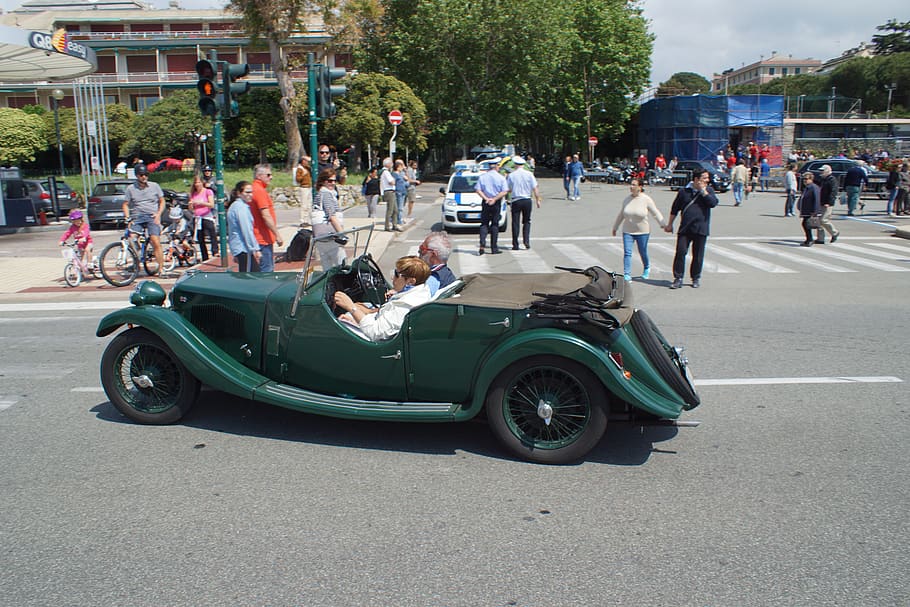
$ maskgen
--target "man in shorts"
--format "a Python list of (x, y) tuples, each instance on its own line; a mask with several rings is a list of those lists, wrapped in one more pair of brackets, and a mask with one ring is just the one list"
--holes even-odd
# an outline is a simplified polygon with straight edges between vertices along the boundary
[(165, 207), (165, 199), (162, 189), (157, 183), (149, 181), (149, 173), (146, 165), (142, 164), (135, 167), (136, 183), (128, 186), (125, 192), (125, 200), (122, 207), (125, 219), (129, 226), (131, 238), (135, 238), (135, 235), (147, 231), (149, 241), (152, 245), (159, 269), (164, 266), (164, 259), (160, 241), (161, 225), (161, 216)]

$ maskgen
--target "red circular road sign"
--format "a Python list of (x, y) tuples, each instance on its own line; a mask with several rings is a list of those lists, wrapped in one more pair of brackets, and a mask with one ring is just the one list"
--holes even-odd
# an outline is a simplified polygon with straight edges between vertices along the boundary
[(397, 126), (403, 122), (403, 117), (402, 113), (398, 110), (391, 110), (388, 115), (388, 119), (391, 124)]
[(596, 146), (598, 143), (598, 138), (594, 136), (592, 136), (588, 138), (588, 142), (590, 146)]

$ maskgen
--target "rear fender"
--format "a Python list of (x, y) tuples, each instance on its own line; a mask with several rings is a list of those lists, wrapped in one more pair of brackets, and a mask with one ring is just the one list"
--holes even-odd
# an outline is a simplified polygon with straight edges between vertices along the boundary
[(607, 347), (594, 345), (572, 333), (553, 329), (541, 329), (523, 332), (503, 342), (487, 357), (475, 382), (476, 389), (469, 409), (465, 411), (475, 415), (482, 407), (489, 389), (495, 377), (508, 366), (521, 359), (544, 354), (556, 355), (581, 364), (590, 370), (613, 396), (635, 407), (661, 417), (677, 418), (683, 409), (683, 401), (657, 391), (634, 376), (630, 379), (625, 377), (622, 371), (609, 357)]
[(222, 391), (252, 400), (254, 391), (269, 380), (241, 364), (218, 347), (180, 314), (163, 307), (146, 305), (126, 308), (108, 314), (100, 321), (96, 334), (100, 337), (105, 337), (125, 325), (144, 327), (162, 339), (191, 374), (203, 383), (216, 387)]

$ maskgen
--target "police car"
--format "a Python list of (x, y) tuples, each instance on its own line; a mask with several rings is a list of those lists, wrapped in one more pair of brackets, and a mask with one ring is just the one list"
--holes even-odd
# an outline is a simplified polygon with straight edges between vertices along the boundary
[[(458, 170), (452, 174), (446, 188), (440, 188), (440, 193), (445, 196), (442, 209), (442, 222), (445, 229), (479, 227), (481, 220), (482, 199), (475, 191), (476, 184), (483, 172), (476, 169)], [(502, 232), (506, 230), (508, 219), (508, 204), (504, 197), (501, 201), (501, 212), (499, 226), (499, 231)]]

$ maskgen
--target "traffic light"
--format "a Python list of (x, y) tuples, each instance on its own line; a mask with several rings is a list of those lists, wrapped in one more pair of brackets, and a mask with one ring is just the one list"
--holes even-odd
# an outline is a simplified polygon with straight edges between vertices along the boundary
[(200, 110), (203, 115), (215, 117), (218, 114), (219, 104), (217, 97), (218, 92), (215, 82), (215, 76), (216, 74), (213, 62), (206, 60), (199, 60), (196, 64), (196, 71), (199, 78), (197, 84), (197, 88), (199, 92), (199, 100), (198, 105)]
[(249, 73), (249, 65), (245, 63), (241, 64), (234, 64), (224, 63), (222, 66), (222, 84), (224, 104), (224, 118), (231, 118), (239, 116), (239, 105), (235, 98), (249, 91), (249, 82), (236, 80), (245, 76)]
[(347, 70), (343, 68), (330, 68), (323, 65), (317, 66), (316, 91), (316, 95), (317, 115), (321, 118), (331, 118), (335, 116), (337, 110), (333, 100), (336, 97), (345, 95), (347, 91), (347, 87), (343, 85), (333, 85), (332, 82), (343, 78), (347, 75)]

